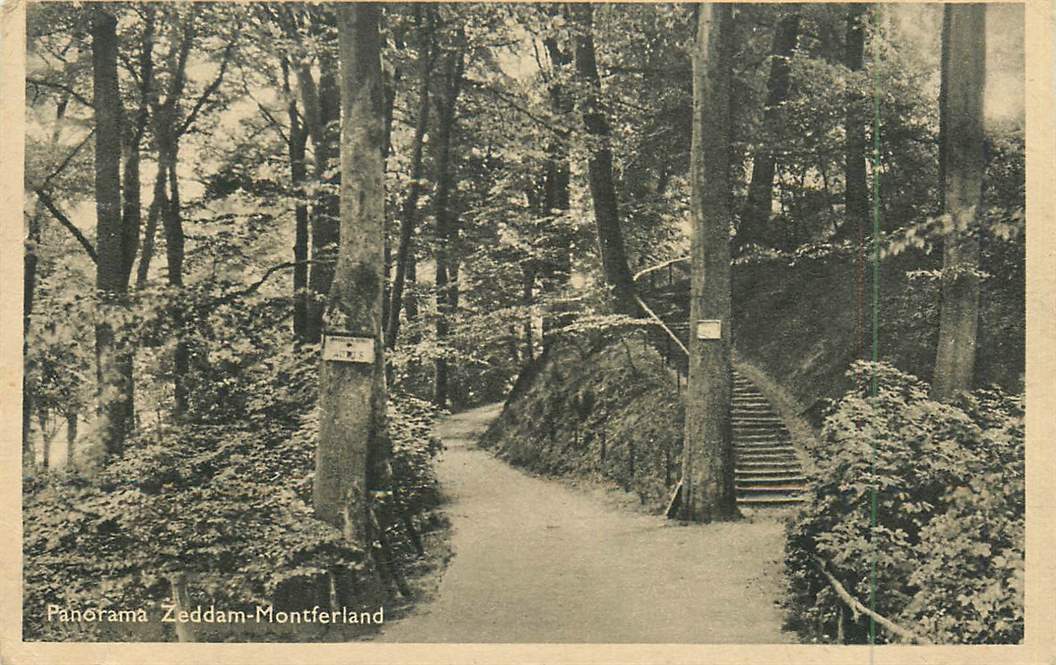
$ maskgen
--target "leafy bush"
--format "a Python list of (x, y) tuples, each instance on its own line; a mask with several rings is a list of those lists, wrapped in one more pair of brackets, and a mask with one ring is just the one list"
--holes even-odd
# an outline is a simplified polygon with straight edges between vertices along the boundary
[[(615, 482), (626, 490), (635, 492), (642, 503), (661, 510), (681, 472), (679, 462), (682, 440), (683, 407), (674, 384), (674, 372), (664, 367), (660, 356), (640, 336), (628, 335), (627, 340), (608, 343), (592, 350), (586, 345), (577, 346), (583, 340), (573, 336), (553, 345), (537, 363), (531, 382), (515, 391), (502, 414), (485, 434), (480, 444), (494, 448), (509, 462), (546, 474), (593, 474)], [(589, 321), (581, 321), (580, 326), (590, 326)]]
[[(833, 639), (841, 603), (819, 570), (819, 558), (850, 593), (882, 615), (937, 642), (1018, 642), (1023, 636), (1024, 448), (1022, 399), (994, 389), (967, 395), (954, 405), (928, 400), (926, 384), (886, 364), (857, 362), (849, 373), (856, 385), (827, 417), (815, 456), (817, 464), (807, 505), (788, 529), (786, 560), (794, 621), (802, 631), (822, 640)], [(865, 623), (845, 626), (848, 641), (865, 641)]]
[[(171, 595), (169, 577), (185, 574), (192, 601), (235, 609), (276, 602), (280, 589), (313, 584), (331, 574), (353, 574), (364, 567), (364, 552), (345, 542), (340, 531), (314, 518), (310, 502), (318, 424), (315, 413), (317, 349), (236, 349), (222, 365), (212, 361), (217, 388), (193, 392), (189, 418), (172, 425), (141, 428), (131, 439), (124, 455), (91, 474), (64, 473), (35, 479), (24, 487), (24, 639), (143, 639), (127, 628), (114, 629), (114, 624), (64, 624), (46, 621), (46, 606), (150, 608)], [(394, 550), (410, 551), (412, 521), (437, 503), (432, 464), (441, 447), (431, 431), (437, 412), (414, 398), (395, 397), (389, 405), (393, 476), (387, 488), (396, 502), (379, 493)], [(218, 348), (199, 339), (199, 349), (210, 352)], [(165, 639), (161, 632), (150, 639)]]

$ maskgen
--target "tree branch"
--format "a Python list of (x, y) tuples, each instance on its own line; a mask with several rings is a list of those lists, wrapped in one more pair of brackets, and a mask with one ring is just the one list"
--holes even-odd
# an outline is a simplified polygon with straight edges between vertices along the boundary
[(26, 77), (26, 83), (34, 86), (48, 88), (64, 92), (77, 101), (88, 108), (94, 108), (93, 103), (67, 85), (33, 77)]
[(198, 99), (185, 121), (181, 126), (177, 135), (181, 136), (187, 132), (193, 124), (201, 110), (207, 102), (210, 96), (216, 92), (222, 83), (230, 60), (230, 56), (235, 44), (233, 40), (226, 45), (222, 58), (220, 70), (217, 76), (209, 85)]
[(46, 191), (51, 181), (56, 177), (61, 174), (81, 149), (95, 133), (95, 128), (93, 127), (77, 146), (73, 149), (56, 169), (46, 177), (40, 186), (35, 189), (38, 191)]
[(844, 603), (849, 606), (855, 619), (862, 614), (866, 615), (891, 632), (909, 641), (925, 645), (934, 644), (929, 640), (898, 625), (867, 607), (851, 595), (839, 581), (828, 571), (824, 562), (815, 555), (813, 559), (836, 593)]
[(552, 121), (540, 117), (520, 104), (510, 95), (483, 82), (463, 76), (462, 80), (472, 88), (478, 91), (486, 92), (505, 103), (509, 107), (519, 112), (540, 126), (562, 138), (566, 138), (572, 134), (569, 129), (555, 126)]
[(93, 262), (98, 262), (96, 251), (94, 247), (91, 243), (83, 234), (56, 205), (49, 195), (44, 191), (40, 189), (34, 190), (40, 201), (63, 226), (77, 239)]

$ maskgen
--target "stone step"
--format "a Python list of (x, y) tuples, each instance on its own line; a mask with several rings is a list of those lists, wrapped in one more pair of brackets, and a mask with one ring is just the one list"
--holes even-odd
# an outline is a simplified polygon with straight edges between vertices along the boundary
[(756, 451), (794, 451), (795, 449), (786, 441), (733, 441), (733, 450)]
[(745, 472), (767, 471), (768, 472), (800, 472), (800, 466), (798, 461), (789, 459), (787, 460), (739, 460), (735, 462), (735, 468)]
[(742, 441), (754, 443), (772, 441), (777, 441), (785, 443), (790, 442), (790, 436), (784, 432), (774, 431), (752, 430), (747, 430), (734, 432), (732, 437), (735, 442)]
[[(798, 464), (798, 460), (792, 454), (782, 453), (757, 453), (748, 455), (738, 454), (735, 457), (735, 467), (748, 463), (758, 463), (781, 464), (785, 463), (792, 464)], [(799, 471), (798, 467), (794, 470)]]
[(735, 455), (735, 466), (746, 463), (783, 463), (798, 464), (798, 461), (794, 455), (790, 453), (761, 453), (741, 454), (739, 453)]
[(746, 435), (756, 434), (754, 435), (775, 433), (782, 434), (787, 434), (787, 430), (781, 425), (774, 423), (736, 423), (732, 425), (732, 429), (735, 436), (739, 434)]
[(805, 501), (800, 495), (806, 488), (806, 481), (783, 421), (755, 385), (736, 372), (733, 377), (732, 403), (730, 412), (735, 460), (735, 484), (738, 505), (756, 508), (774, 508), (794, 506)]
[(779, 475), (735, 474), (735, 484), (738, 486), (745, 486), (772, 485), (776, 486), (789, 485), (793, 485), (801, 489), (805, 489), (806, 485), (806, 478), (800, 474), (784, 473)]
[(788, 448), (736, 448), (732, 450), (738, 459), (755, 459), (759, 457), (770, 457), (783, 456), (791, 459), (795, 459), (795, 451)]
[(804, 487), (800, 485), (790, 484), (784, 485), (767, 485), (755, 486), (735, 485), (735, 490), (740, 493), (755, 495), (770, 495), (781, 494), (796, 495), (803, 491)]
[(803, 503), (805, 499), (799, 496), (777, 497), (737, 497), (736, 501), (739, 506), (743, 506), (755, 508), (774, 507), (783, 507), (792, 506)]

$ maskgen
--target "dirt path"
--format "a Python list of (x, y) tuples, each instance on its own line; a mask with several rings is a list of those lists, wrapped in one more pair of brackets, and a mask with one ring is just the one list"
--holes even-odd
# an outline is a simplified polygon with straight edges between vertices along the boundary
[(475, 438), (498, 413), (498, 405), (454, 415), (443, 424), (440, 433), (448, 447), (438, 469), (452, 523), (454, 556), (441, 581), (436, 597), (405, 619), (387, 625), (378, 640), (396, 642), (774, 643), (794, 641), (780, 630), (781, 612), (774, 604), (781, 594), (782, 525), (776, 521), (680, 526), (659, 518), (618, 509), (612, 502), (557, 481), (532, 477), (474, 447)]

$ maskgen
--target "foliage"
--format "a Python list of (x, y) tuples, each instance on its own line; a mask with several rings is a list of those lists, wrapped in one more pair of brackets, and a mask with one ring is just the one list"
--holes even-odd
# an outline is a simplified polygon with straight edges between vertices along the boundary
[(551, 474), (586, 474), (612, 481), (637, 495), (642, 503), (657, 511), (662, 509), (680, 475), (679, 459), (682, 442), (683, 407), (674, 385), (674, 373), (640, 335), (631, 335), (592, 346), (585, 338), (567, 338), (554, 344), (538, 361), (537, 373), (526, 390), (515, 397), (483, 437), (481, 444), (495, 449), (503, 458), (536, 472)]
[[(794, 619), (800, 630), (820, 640), (833, 640), (837, 612), (841, 604), (818, 569), (819, 558), (855, 597), (882, 615), (937, 642), (1019, 642), (1023, 634), (1024, 447), (1022, 399), (992, 388), (967, 395), (954, 405), (929, 401), (926, 384), (885, 364), (857, 362), (849, 373), (856, 387), (843, 398), (827, 418), (814, 457), (818, 465), (811, 479), (809, 502), (789, 526), (786, 561)], [(866, 639), (863, 623), (849, 626), (846, 635), (852, 642)]]

